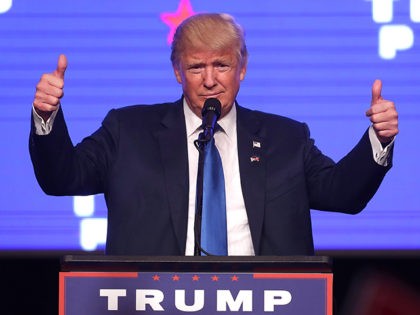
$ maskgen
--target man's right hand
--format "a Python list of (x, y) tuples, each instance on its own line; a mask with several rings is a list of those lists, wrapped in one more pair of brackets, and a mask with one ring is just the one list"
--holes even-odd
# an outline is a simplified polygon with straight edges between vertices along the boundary
[(33, 105), (37, 113), (46, 121), (57, 108), (60, 102), (60, 100), (64, 94), (63, 90), (64, 84), (64, 76), (67, 66), (67, 59), (65, 55), (61, 54), (59, 57), (56, 70), (51, 73), (43, 74), (41, 78), (36, 87), (36, 91), (33, 103)]

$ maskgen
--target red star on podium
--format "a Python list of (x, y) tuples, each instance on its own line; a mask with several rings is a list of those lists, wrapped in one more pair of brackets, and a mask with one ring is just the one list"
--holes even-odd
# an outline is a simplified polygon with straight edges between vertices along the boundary
[(170, 30), (167, 38), (168, 44), (171, 44), (173, 39), (174, 34), (176, 29), (181, 22), (187, 18), (195, 14), (192, 9), (192, 7), (190, 3), (190, 0), (180, 0), (180, 2), (176, 12), (175, 13), (171, 13), (165, 12), (160, 15), (162, 21), (169, 26)]

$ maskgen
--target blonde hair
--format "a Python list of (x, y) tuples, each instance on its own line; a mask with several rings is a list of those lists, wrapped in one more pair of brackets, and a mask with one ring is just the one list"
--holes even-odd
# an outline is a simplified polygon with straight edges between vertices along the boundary
[(199, 50), (222, 51), (228, 49), (232, 49), (236, 51), (239, 63), (244, 67), (247, 63), (248, 54), (244, 37), (244, 32), (241, 26), (237, 24), (232, 16), (227, 14), (207, 13), (203, 13), (192, 16), (185, 20), (178, 26), (173, 39), (171, 50), (171, 60), (174, 67), (178, 66), (183, 53), (187, 50)]

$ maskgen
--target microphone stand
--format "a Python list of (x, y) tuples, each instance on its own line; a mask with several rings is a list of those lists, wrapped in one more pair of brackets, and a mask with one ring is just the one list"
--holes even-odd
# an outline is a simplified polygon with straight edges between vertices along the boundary
[(203, 184), (204, 176), (203, 178), (204, 166), (204, 150), (209, 140), (204, 131), (199, 134), (198, 140), (194, 141), (194, 145), (195, 145), (199, 152), (198, 170), (197, 174), (196, 193), (196, 207), (194, 225), (194, 256), (201, 256), (201, 253), (209, 254), (201, 248), (201, 226), (202, 220), (203, 198)]

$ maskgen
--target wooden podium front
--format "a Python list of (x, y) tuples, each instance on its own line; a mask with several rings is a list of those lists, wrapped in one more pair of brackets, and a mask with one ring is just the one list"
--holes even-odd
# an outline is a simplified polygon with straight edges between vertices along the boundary
[(62, 261), (62, 268), (59, 279), (59, 315), (140, 314), (228, 314), (269, 314), (300, 315), (304, 314), (319, 315), (332, 315), (332, 284), (331, 261), (326, 257), (313, 256), (285, 257), (262, 256), (256, 257), (190, 257), (186, 256), (174, 257), (76, 256), (65, 256)]

